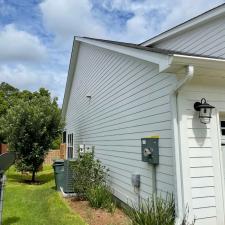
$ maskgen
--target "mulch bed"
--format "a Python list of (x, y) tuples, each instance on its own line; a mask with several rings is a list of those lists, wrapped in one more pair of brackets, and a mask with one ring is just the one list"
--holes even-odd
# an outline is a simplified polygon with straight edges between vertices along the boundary
[(129, 220), (127, 216), (125, 215), (123, 211), (117, 208), (114, 213), (110, 213), (105, 210), (101, 209), (95, 209), (91, 207), (87, 201), (80, 201), (76, 199), (75, 199), (70, 198), (66, 200), (69, 204), (72, 209), (82, 217), (85, 221), (87, 223), (90, 225), (129, 225)]

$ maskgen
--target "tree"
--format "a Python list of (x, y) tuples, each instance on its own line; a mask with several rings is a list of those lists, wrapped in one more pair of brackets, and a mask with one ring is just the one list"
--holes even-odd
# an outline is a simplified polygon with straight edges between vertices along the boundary
[[(19, 90), (8, 84), (4, 82), (3, 81), (0, 85), (0, 117), (2, 117), (6, 115), (7, 111), (11, 106), (13, 104), (15, 97), (16, 99), (19, 92)], [(1, 131), (0, 136), (0, 143), (4, 143), (6, 138), (4, 134)]]
[(16, 166), (19, 171), (28, 171), (32, 173), (32, 182), (36, 181), (35, 180), (35, 175), (43, 162), (46, 155), (47, 154), (52, 143), (59, 135), (62, 131), (63, 123), (61, 117), (61, 111), (58, 107), (56, 98), (52, 100), (49, 92), (43, 88), (36, 92), (33, 93), (29, 92), (21, 92), (21, 97), (17, 99), (17, 103), (7, 110), (7, 114), (2, 118), (0, 122), (3, 132), (6, 136), (6, 141), (8, 142), (10, 150), (15, 151), (17, 155)]

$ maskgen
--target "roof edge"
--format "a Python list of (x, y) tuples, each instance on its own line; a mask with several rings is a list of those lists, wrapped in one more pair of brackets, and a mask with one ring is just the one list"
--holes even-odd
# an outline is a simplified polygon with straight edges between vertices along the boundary
[(126, 43), (125, 42), (123, 46), (121, 42), (108, 41), (106, 40), (88, 38), (84, 37), (76, 37), (76, 40), (82, 42), (113, 51), (126, 55), (140, 59), (149, 62), (154, 63), (159, 65), (159, 71), (161, 71), (166, 67), (167, 67), (171, 60), (171, 55), (167, 53), (159, 52), (152, 52), (148, 50), (148, 48), (143, 47), (132, 44)]
[(80, 42), (76, 41), (76, 38), (74, 37), (73, 43), (70, 60), (68, 72), (66, 84), (63, 101), (62, 110), (62, 116), (64, 120), (65, 118), (68, 105), (69, 98), (70, 92), (72, 86), (72, 82), (74, 75), (74, 71), (75, 73), (77, 59), (80, 45)]

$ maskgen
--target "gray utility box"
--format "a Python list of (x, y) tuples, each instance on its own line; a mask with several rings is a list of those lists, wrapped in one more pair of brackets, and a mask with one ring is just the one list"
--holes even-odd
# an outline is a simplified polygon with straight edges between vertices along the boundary
[(76, 159), (69, 159), (64, 161), (64, 182), (63, 191), (66, 193), (74, 193), (74, 187), (73, 183), (74, 179), (74, 173), (73, 175), (72, 165), (75, 160)]
[(142, 138), (141, 141), (141, 147), (142, 157), (142, 161), (147, 162), (151, 164), (158, 165), (159, 163), (159, 139), (157, 138)]

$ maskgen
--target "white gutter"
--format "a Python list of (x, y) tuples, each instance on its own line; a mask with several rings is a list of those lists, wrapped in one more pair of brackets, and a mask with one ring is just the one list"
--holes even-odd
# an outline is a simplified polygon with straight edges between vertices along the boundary
[(173, 127), (174, 143), (174, 157), (176, 165), (174, 166), (176, 176), (175, 177), (176, 188), (177, 196), (176, 194), (177, 208), (176, 207), (177, 216), (176, 225), (181, 224), (185, 211), (185, 204), (183, 196), (184, 196), (183, 190), (183, 175), (182, 168), (181, 151), (181, 147), (180, 134), (178, 118), (178, 108), (177, 99), (179, 90), (183, 87), (193, 78), (194, 74), (194, 66), (190, 65), (186, 66), (186, 76), (182, 80), (178, 82), (171, 92), (170, 97), (171, 95), (171, 100), (172, 120)]

